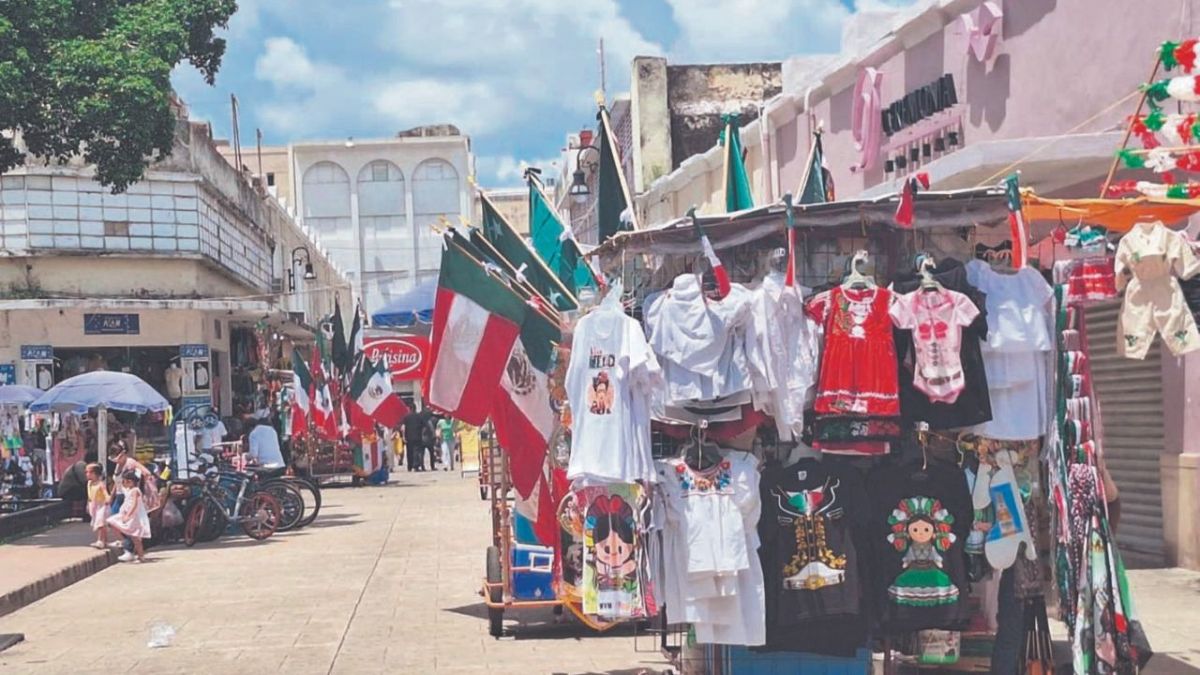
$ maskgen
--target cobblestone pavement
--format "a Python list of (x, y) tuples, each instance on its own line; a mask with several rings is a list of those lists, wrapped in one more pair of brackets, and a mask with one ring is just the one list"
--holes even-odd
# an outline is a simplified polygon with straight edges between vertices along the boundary
[[(510, 614), (513, 637), (496, 640), (487, 635), (486, 611), (478, 594), (491, 519), (472, 479), (440, 473), (397, 474), (387, 487), (326, 490), (323, 514), (312, 527), (257, 543), (240, 536), (197, 547), (153, 551), (147, 565), (117, 565), (1, 619), (0, 633), (24, 632), (26, 641), (0, 654), (0, 673), (269, 673), (511, 673), (516, 674), (657, 672), (666, 667), (650, 637), (626, 631), (597, 636), (574, 624), (555, 624), (549, 609)], [(177, 632), (169, 648), (152, 649), (147, 646), (151, 627), (162, 622)]]

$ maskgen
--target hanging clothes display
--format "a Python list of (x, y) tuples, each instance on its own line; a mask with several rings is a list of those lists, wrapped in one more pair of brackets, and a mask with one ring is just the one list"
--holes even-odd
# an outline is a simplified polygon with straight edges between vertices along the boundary
[(968, 617), (967, 596), (969, 592), (963, 547), (974, 522), (972, 503), (962, 471), (955, 466), (932, 460), (927, 464), (881, 465), (868, 476), (872, 499), (870, 533), (874, 552), (876, 601), (880, 622), (887, 630), (906, 631), (936, 628), (960, 629)]
[(646, 574), (648, 563), (644, 533), (647, 529), (649, 502), (642, 487), (635, 484), (613, 484), (615, 485), (583, 487), (575, 492), (575, 502), (582, 510), (582, 547), (580, 588), (584, 613), (610, 619), (641, 618), (655, 614), (653, 591)]
[(732, 451), (726, 453), (711, 467), (696, 469), (681, 458), (658, 461), (659, 481), (662, 488), (660, 500), (663, 547), (663, 599), (669, 623), (691, 623), (698, 642), (760, 646), (766, 640), (763, 575), (758, 553), (759, 543), (757, 528), (761, 508), (757, 459), (748, 453)]
[(579, 321), (575, 328), (571, 356), (566, 375), (566, 387), (572, 415), (572, 449), (567, 475), (570, 480), (587, 479), (628, 483), (656, 480), (650, 446), (650, 401), (661, 384), (661, 370), (638, 322), (622, 313), (618, 298), (607, 300)]
[(778, 437), (785, 441), (800, 437), (804, 424), (804, 411), (811, 398), (816, 381), (820, 344), (819, 328), (804, 311), (804, 288), (786, 285), (784, 274), (772, 273), (766, 276), (753, 296), (753, 315), (747, 339), (755, 408), (775, 418)]
[(932, 402), (953, 404), (965, 388), (964, 368), (960, 355), (963, 329), (971, 325), (980, 312), (966, 295), (945, 289), (934, 288), (929, 290), (921, 289), (897, 296), (889, 311), (896, 326), (910, 332), (915, 356), (913, 386), (924, 394)]
[(1136, 224), (1121, 240), (1117, 249), (1115, 267), (1117, 289), (1126, 293), (1119, 321), (1118, 353), (1133, 359), (1144, 359), (1156, 334), (1160, 334), (1171, 353), (1177, 356), (1200, 348), (1200, 337), (1195, 320), (1186, 305), (1179, 280), (1193, 278), (1200, 270), (1200, 260), (1180, 234), (1170, 230), (1160, 222), (1146, 223)]
[(831, 460), (805, 459), (786, 467), (777, 467), (764, 473), (760, 488), (763, 511), (758, 525), (762, 547), (760, 551), (766, 585), (767, 649), (810, 652), (849, 657), (867, 641), (869, 616), (864, 605), (869, 590), (869, 501), (858, 471)]
[(1038, 438), (1046, 433), (1050, 422), (1048, 413), (1051, 375), (1049, 360), (1053, 347), (1050, 332), (1052, 288), (1035, 269), (1025, 268), (1011, 274), (998, 272), (982, 261), (975, 260), (966, 265), (968, 280), (986, 295), (988, 338), (982, 349), (993, 415), (991, 420), (974, 427), (979, 435), (1000, 440), (1025, 440)]
[[(981, 346), (987, 338), (986, 300), (984, 295), (968, 281), (964, 264), (952, 258), (944, 258), (930, 271), (932, 278), (945, 289), (965, 295), (976, 309), (975, 319), (962, 330), (958, 358), (963, 374), (963, 389), (953, 402), (935, 401), (914, 386), (916, 356), (913, 352), (913, 334), (911, 330), (895, 330), (896, 347), (899, 359), (900, 394), (902, 416), (909, 421), (924, 421), (933, 429), (948, 429), (975, 425), (992, 420), (992, 410)], [(910, 293), (920, 288), (922, 279), (914, 274), (905, 274), (891, 284), (897, 293)]]
[[(900, 436), (900, 412), (896, 354), (891, 320), (888, 311), (893, 295), (887, 289), (876, 287), (858, 289), (839, 286), (813, 297), (806, 305), (806, 312), (823, 327), (824, 339), (815, 404), (814, 434), (817, 445), (829, 451), (829, 445), (891, 442)], [(847, 454), (882, 454), (887, 452), (887, 445), (858, 445)]]

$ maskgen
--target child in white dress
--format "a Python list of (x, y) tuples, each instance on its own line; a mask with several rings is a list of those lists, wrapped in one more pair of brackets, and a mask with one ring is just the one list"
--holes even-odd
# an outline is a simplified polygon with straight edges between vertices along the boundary
[(132, 541), (134, 549), (134, 555), (127, 551), (120, 556), (119, 560), (123, 562), (135, 561), (139, 563), (144, 561), (143, 539), (151, 535), (149, 519), (144, 499), (138, 486), (139, 476), (137, 472), (130, 470), (122, 474), (122, 489), (124, 499), (119, 512), (109, 518), (108, 524)]

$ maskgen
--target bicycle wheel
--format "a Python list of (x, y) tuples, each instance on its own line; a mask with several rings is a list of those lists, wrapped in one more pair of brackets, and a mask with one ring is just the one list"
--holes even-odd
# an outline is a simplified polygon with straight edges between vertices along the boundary
[(188, 510), (188, 514), (185, 520), (183, 536), (183, 541), (186, 546), (191, 547), (198, 541), (208, 509), (207, 500), (203, 499), (197, 499)]
[(258, 492), (250, 496), (240, 512), (241, 527), (248, 536), (256, 540), (263, 540), (271, 536), (276, 531), (281, 520), (282, 508), (278, 500), (271, 494), (264, 492)]
[(322, 505), (322, 497), (321, 490), (315, 481), (304, 478), (292, 478), (287, 481), (299, 490), (305, 501), (305, 514), (298, 524), (298, 528), (308, 527), (317, 517)]
[(288, 482), (281, 480), (271, 480), (262, 485), (260, 489), (267, 492), (279, 500), (281, 508), (281, 520), (278, 526), (277, 530), (281, 532), (288, 531), (297, 527), (304, 516), (305, 508), (304, 499), (298, 488)]

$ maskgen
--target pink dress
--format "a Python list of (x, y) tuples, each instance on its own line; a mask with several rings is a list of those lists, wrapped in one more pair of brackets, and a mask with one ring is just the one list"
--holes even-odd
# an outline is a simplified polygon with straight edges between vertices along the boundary
[(893, 321), (897, 327), (911, 331), (916, 359), (913, 385), (926, 394), (931, 402), (954, 403), (965, 387), (965, 378), (960, 357), (963, 327), (970, 325), (979, 314), (979, 310), (966, 295), (952, 290), (927, 290), (919, 289), (906, 294), (897, 296), (889, 311)]
[(140, 488), (135, 487), (131, 488), (122, 488), (124, 500), (118, 513), (108, 518), (108, 524), (126, 536), (145, 539), (151, 537), (151, 528), (145, 503)]

